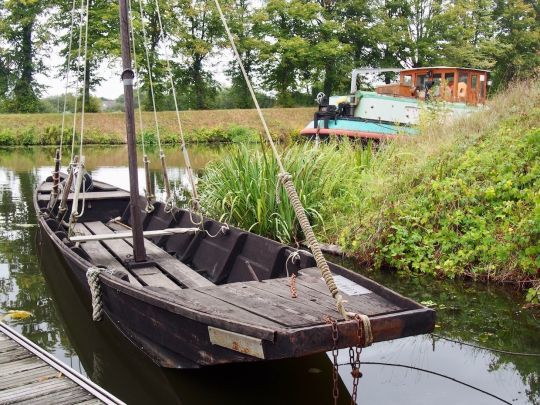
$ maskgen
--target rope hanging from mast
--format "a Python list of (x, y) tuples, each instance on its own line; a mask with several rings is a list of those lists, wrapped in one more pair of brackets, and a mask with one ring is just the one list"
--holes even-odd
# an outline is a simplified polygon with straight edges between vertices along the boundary
[(334, 279), (311, 226), (292, 180), (292, 176), (285, 170), (279, 154), (271, 136), (265, 119), (263, 115), (250, 80), (246, 72), (240, 56), (236, 47), (234, 38), (230, 30), (218, 0), (214, 0), (218, 12), (228, 37), (236, 59), (249, 90), (264, 129), (264, 133), (271, 148), (279, 168), (278, 179), (284, 187), (293, 206), (294, 210), (317, 264), (317, 266), (320, 270), (323, 278), (331, 294), (336, 301), (337, 310), (342, 315), (345, 320), (349, 320), (349, 313), (344, 309), (343, 297), (335, 283)]
[[(141, 140), (143, 152), (143, 161), (145, 176), (145, 182), (146, 186), (145, 191), (146, 204), (145, 211), (149, 213), (153, 211), (154, 207), (153, 203), (155, 199), (151, 182), (149, 166), (150, 162), (146, 152), (146, 136), (144, 130), (141, 101), (140, 90), (139, 72), (138, 69), (135, 36), (134, 18), (132, 11), (132, 2), (129, 0), (128, 7), (131, 24), (131, 32), (133, 59), (134, 68), (137, 80), (137, 97), (138, 107), (139, 125), (141, 133)], [(148, 51), (146, 45), (146, 33), (144, 29), (144, 47), (148, 60)], [(151, 92), (153, 97), (154, 91), (152, 82), (150, 77)], [(144, 27), (143, 16), (141, 12), (141, 21)], [(156, 125), (159, 131), (157, 124), (157, 117), (156, 120)]]
[[(170, 62), (169, 52), (167, 46), (164, 46), (164, 51), (166, 63), (167, 73), (174, 102), (180, 138), (181, 147), (192, 192), (192, 209), (197, 212), (200, 210), (200, 206), (198, 194), (188, 151), (186, 146), (182, 123), (180, 117), (176, 92)], [(164, 29), (158, 0), (155, 0), (156, 11), (158, 18), (160, 38), (165, 41)], [(201, 223), (202, 225), (202, 218)]]

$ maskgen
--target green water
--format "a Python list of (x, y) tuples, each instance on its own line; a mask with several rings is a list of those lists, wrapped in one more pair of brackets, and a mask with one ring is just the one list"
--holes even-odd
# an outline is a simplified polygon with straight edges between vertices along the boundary
[[(6, 322), (57, 357), (130, 404), (173, 403), (191, 404), (296, 403), (322, 404), (331, 403), (331, 362), (323, 355), (293, 361), (220, 367), (193, 371), (163, 370), (156, 367), (131, 345), (107, 322), (95, 323), (91, 321), (88, 302), (83, 299), (67, 275), (67, 268), (50, 243), (39, 235), (31, 201), (34, 187), (51, 173), (54, 148), (21, 148), (17, 149), (0, 149), (0, 314), (12, 309), (26, 310), (34, 315), (25, 319), (6, 318)], [(362, 353), (364, 375), (359, 384), (359, 404), (484, 404), (503, 403), (497, 398), (441, 376), (397, 366), (404, 365), (432, 371), (461, 381), (513, 404), (540, 404), (540, 358), (499, 354), (428, 336), (422, 336), (375, 344)], [(512, 290), (499, 287), (421, 278), (399, 278), (394, 274), (368, 273), (358, 270), (405, 295), (435, 307), (438, 314), (436, 333), (450, 338), (493, 348), (521, 352), (540, 352), (540, 321), (528, 310), (523, 309), (522, 295)], [(87, 165), (95, 178), (127, 188), (126, 148), (86, 148)], [(176, 191), (186, 190), (188, 183), (181, 154), (176, 150), (166, 150), (170, 179)], [(208, 162), (224, 153), (225, 149), (198, 147), (191, 150), (193, 166), (199, 173)], [(341, 403), (347, 403), (352, 381), (347, 367), (341, 367)], [(162, 192), (157, 155), (155, 151), (150, 157), (158, 196)], [(339, 361), (345, 363), (348, 358), (348, 351), (341, 351)]]

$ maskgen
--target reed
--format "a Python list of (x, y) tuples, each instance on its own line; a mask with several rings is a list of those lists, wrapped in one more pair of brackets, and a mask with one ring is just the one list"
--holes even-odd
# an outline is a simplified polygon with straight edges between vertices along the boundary
[[(284, 243), (298, 243), (304, 239), (292, 206), (283, 187), (277, 185), (278, 168), (273, 156), (268, 152), (253, 151), (253, 148), (240, 147), (231, 151), (230, 155), (210, 164), (205, 171), (201, 186), (201, 197), (207, 214), (231, 224), (280, 241)], [(332, 207), (327, 206), (328, 201), (343, 198), (349, 194), (363, 167), (370, 161), (366, 156), (371, 150), (364, 151), (346, 142), (339, 144), (330, 144), (317, 147), (310, 143), (302, 144), (294, 144), (284, 150), (282, 156), (285, 168), (292, 175), (302, 203), (316, 231), (320, 234), (335, 232), (332, 221), (326, 224), (323, 218), (331, 218)], [(362, 153), (365, 158), (358, 158)]]

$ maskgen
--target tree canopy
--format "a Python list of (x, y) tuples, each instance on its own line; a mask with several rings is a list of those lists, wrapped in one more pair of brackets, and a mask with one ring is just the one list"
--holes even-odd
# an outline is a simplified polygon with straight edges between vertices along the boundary
[[(311, 103), (315, 94), (322, 90), (326, 93), (345, 92), (348, 87), (349, 73), (355, 67), (411, 67), (444, 65), (491, 69), (495, 88), (516, 79), (526, 78), (538, 74), (540, 63), (540, 7), (536, 0), (319, 0), (221, 0), (248, 74), (255, 84), (260, 97), (268, 104), (269, 96), (280, 106), (293, 106)], [(251, 108), (248, 92), (237, 64), (233, 61), (226, 36), (212, 0), (132, 0), (134, 33), (140, 82), (143, 88), (141, 106), (146, 109), (152, 109), (149, 70), (155, 89), (156, 108), (172, 109), (171, 92), (165, 58), (169, 56), (174, 84), (182, 109)], [(70, 0), (0, 0), (0, 112), (34, 112), (48, 110), (40, 98), (43, 89), (36, 80), (37, 74), (51, 74), (43, 69), (53, 46), (59, 47), (64, 63), (59, 67), (63, 76), (69, 68), (72, 78), (85, 79), (81, 91), (86, 92), (87, 110), (92, 111), (99, 104), (91, 103), (91, 92), (103, 81), (98, 69), (105, 64), (112, 65), (119, 58), (118, 7), (116, 0), (88, 0), (89, 14), (88, 54), (85, 63), (77, 57), (84, 32), (79, 26), (86, 16), (78, 8), (73, 16), (75, 27), (70, 35), (72, 5), (80, 3)], [(228, 77), (230, 85), (224, 87), (217, 78), (218, 70)], [(71, 56), (69, 66), (67, 61), (71, 37)], [(147, 40), (144, 44), (142, 16)], [(158, 21), (161, 13), (163, 32)]]

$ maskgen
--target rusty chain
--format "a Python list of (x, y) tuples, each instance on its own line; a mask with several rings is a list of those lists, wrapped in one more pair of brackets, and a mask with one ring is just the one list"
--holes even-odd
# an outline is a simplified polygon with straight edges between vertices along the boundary
[(294, 273), (293, 273), (290, 278), (290, 284), (291, 298), (297, 298), (297, 292), (296, 281), (297, 275)]
[(360, 370), (360, 356), (362, 351), (363, 335), (364, 333), (360, 316), (356, 315), (354, 318), (357, 323), (357, 332), (358, 344), (354, 347), (349, 347), (349, 358), (351, 369), (351, 373), (353, 380), (353, 384), (351, 398), (351, 404), (356, 405), (357, 401), (357, 395), (359, 379), (363, 376)]
[(329, 316), (325, 318), (326, 322), (331, 325), (332, 331), (332, 336), (333, 346), (332, 350), (333, 364), (333, 389), (332, 393), (333, 395), (334, 405), (337, 405), (339, 397), (339, 379), (338, 366), (339, 368), (338, 359), (338, 353), (339, 353), (337, 345), (338, 345), (339, 333), (337, 321)]

